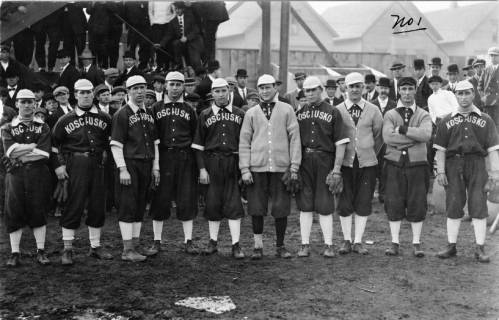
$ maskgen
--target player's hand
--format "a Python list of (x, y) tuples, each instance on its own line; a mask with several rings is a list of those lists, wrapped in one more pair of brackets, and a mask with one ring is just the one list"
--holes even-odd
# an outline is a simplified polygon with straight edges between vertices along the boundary
[(61, 166), (55, 169), (56, 177), (57, 175), (58, 180), (63, 180), (69, 177), (67, 172), (66, 170), (66, 166), (64, 165)]
[(119, 176), (120, 180), (120, 184), (127, 186), (131, 184), (131, 177), (129, 173), (126, 168), (127, 167), (120, 167), (120, 171)]
[(446, 187), (448, 185), (448, 181), (445, 173), (438, 173), (436, 179), (437, 177), (437, 182), (438, 182), (440, 186)]
[(209, 175), (206, 169), (204, 168), (202, 169), (200, 169), (199, 183), (204, 184), (209, 184), (210, 182)]
[(253, 183), (253, 180), (251, 172), (247, 172), (243, 174), (242, 175), (242, 180), (245, 185), (249, 185)]
[(160, 174), (159, 169), (154, 169), (152, 170), (153, 182), (155, 187), (159, 186), (160, 180)]

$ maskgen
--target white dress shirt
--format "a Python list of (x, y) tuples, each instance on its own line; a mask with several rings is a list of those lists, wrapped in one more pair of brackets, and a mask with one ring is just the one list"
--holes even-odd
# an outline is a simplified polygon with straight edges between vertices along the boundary
[(388, 99), (388, 97), (387, 97), (384, 99), (382, 99), (378, 94), (378, 97), (377, 97), (380, 107), (380, 108), (382, 112), (383, 113), (387, 105)]

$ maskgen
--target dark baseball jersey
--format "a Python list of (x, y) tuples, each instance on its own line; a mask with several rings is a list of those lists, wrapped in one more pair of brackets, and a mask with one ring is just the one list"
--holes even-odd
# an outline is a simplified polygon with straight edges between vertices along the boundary
[(499, 139), (496, 127), (490, 116), (482, 112), (477, 108), (473, 106), (472, 110), (469, 114), (465, 115), (457, 111), (451, 113), (444, 117), (438, 126), (433, 148), (446, 151), (446, 157), (449, 158), (457, 154), (462, 155), (480, 155), (485, 157), (490, 151), (499, 149)]
[(335, 153), (335, 145), (349, 142), (349, 138), (343, 131), (342, 117), (339, 111), (324, 101), (322, 101), (318, 106), (307, 104), (297, 112), (297, 118), (300, 129), (301, 140), (303, 148), (310, 148), (332, 153)]
[(11, 153), (18, 144), (26, 144), (37, 143), (36, 148), (31, 152), (38, 155), (44, 156), (48, 159), (50, 154), (51, 148), (50, 128), (42, 121), (36, 118), (32, 121), (24, 122), (19, 121), (19, 118), (15, 118), (11, 123), (5, 124), (2, 128), (2, 136), (3, 147), (5, 151), (5, 155), (9, 158)]
[(186, 103), (181, 99), (176, 102), (171, 102), (166, 96), (165, 98), (166, 102), (160, 101), (154, 104), (152, 108), (154, 118), (156, 125), (158, 137), (160, 141), (160, 147), (171, 148), (186, 148), (191, 146), (195, 133), (197, 125), (197, 121), (196, 112)]
[(128, 103), (114, 114), (113, 119), (111, 138), (111, 145), (123, 146), (123, 154), (125, 159), (154, 159), (154, 144), (159, 142), (157, 135), (154, 118), (150, 109), (137, 108), (136, 113)]
[(93, 106), (88, 112), (81, 109), (76, 108), (63, 116), (56, 123), (52, 133), (53, 141), (53, 152), (62, 154), (66, 153), (79, 152), (83, 153), (87, 152), (99, 154), (106, 150), (109, 144), (109, 136), (111, 132), (111, 119), (109, 115)]
[(224, 108), (220, 108), (214, 105), (213, 106), (202, 111), (198, 120), (198, 126), (192, 146), (192, 148), (202, 151), (223, 152), (221, 153), (230, 152), (237, 153), (239, 146), (239, 139), (240, 131), (244, 115), (244, 111), (237, 107), (230, 105)]

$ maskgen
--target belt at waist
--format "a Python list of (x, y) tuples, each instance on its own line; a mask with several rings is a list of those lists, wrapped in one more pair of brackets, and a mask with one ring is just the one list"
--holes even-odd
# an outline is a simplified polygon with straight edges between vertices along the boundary
[(181, 152), (193, 152), (193, 149), (190, 147), (170, 147), (160, 146), (159, 149), (159, 151), (164, 151)]
[(316, 148), (312, 148), (306, 147), (301, 149), (305, 153), (330, 153), (332, 152), (321, 150)]
[(234, 152), (226, 151), (228, 152), (212, 151), (205, 151), (204, 153), (208, 156), (212, 157), (219, 156), (237, 156), (238, 154), (238, 152)]
[(485, 157), (485, 156), (479, 153), (455, 153), (447, 156), (446, 159), (460, 159), (469, 158), (484, 159)]

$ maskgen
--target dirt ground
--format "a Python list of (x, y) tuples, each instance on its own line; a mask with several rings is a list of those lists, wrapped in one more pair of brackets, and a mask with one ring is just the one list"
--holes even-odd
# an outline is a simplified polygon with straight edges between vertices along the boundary
[[(390, 243), (390, 234), (385, 214), (380, 204), (375, 200), (374, 213), (369, 220), (364, 240), (373, 241), (367, 257), (353, 254), (326, 260), (319, 254), (322, 248), (322, 238), (317, 219), (314, 223), (311, 240), (313, 253), (311, 257), (280, 260), (274, 257), (274, 228), (272, 219), (266, 219), (264, 242), (264, 259), (260, 261), (236, 261), (230, 258), (230, 238), (227, 223), (222, 223), (219, 241), (220, 254), (208, 257), (187, 255), (182, 252), (182, 229), (179, 220), (170, 220), (165, 224), (163, 252), (158, 256), (138, 265), (120, 261), (121, 242), (116, 215), (108, 217), (101, 242), (116, 257), (110, 262), (87, 258), (88, 236), (86, 228), (80, 228), (75, 242), (77, 263), (71, 267), (60, 266), (60, 229), (55, 218), (49, 218), (47, 246), (53, 264), (46, 267), (38, 266), (28, 254), (34, 252), (34, 239), (29, 230), (24, 231), (22, 247), (26, 254), (22, 258), (23, 265), (16, 269), (8, 269), (4, 265), (9, 253), (8, 247), (0, 252), (0, 319), (262, 319), (499, 319), (499, 234), (487, 237), (487, 247), (492, 259), (491, 264), (479, 264), (473, 260), (473, 232), (469, 222), (462, 223), (457, 259), (441, 261), (434, 254), (446, 244), (445, 219), (442, 215), (429, 215), (424, 225), (422, 239), (427, 255), (422, 260), (411, 256), (410, 225), (404, 222), (401, 231), (401, 257), (386, 257), (384, 251)], [(189, 297), (229, 295), (236, 306), (235, 310), (219, 315), (174, 305), (176, 301)], [(288, 225), (287, 246), (294, 254), (300, 243), (299, 213), (294, 209)], [(251, 253), (253, 241), (250, 218), (244, 218), (242, 225), (242, 246), (247, 256)], [(195, 220), (194, 231), (196, 245), (203, 246), (208, 242), (208, 226), (203, 218)], [(151, 221), (148, 217), (143, 226), (142, 239), (148, 245), (153, 237)], [(335, 216), (334, 227), (334, 243), (337, 248), (342, 238), (339, 221)]]

